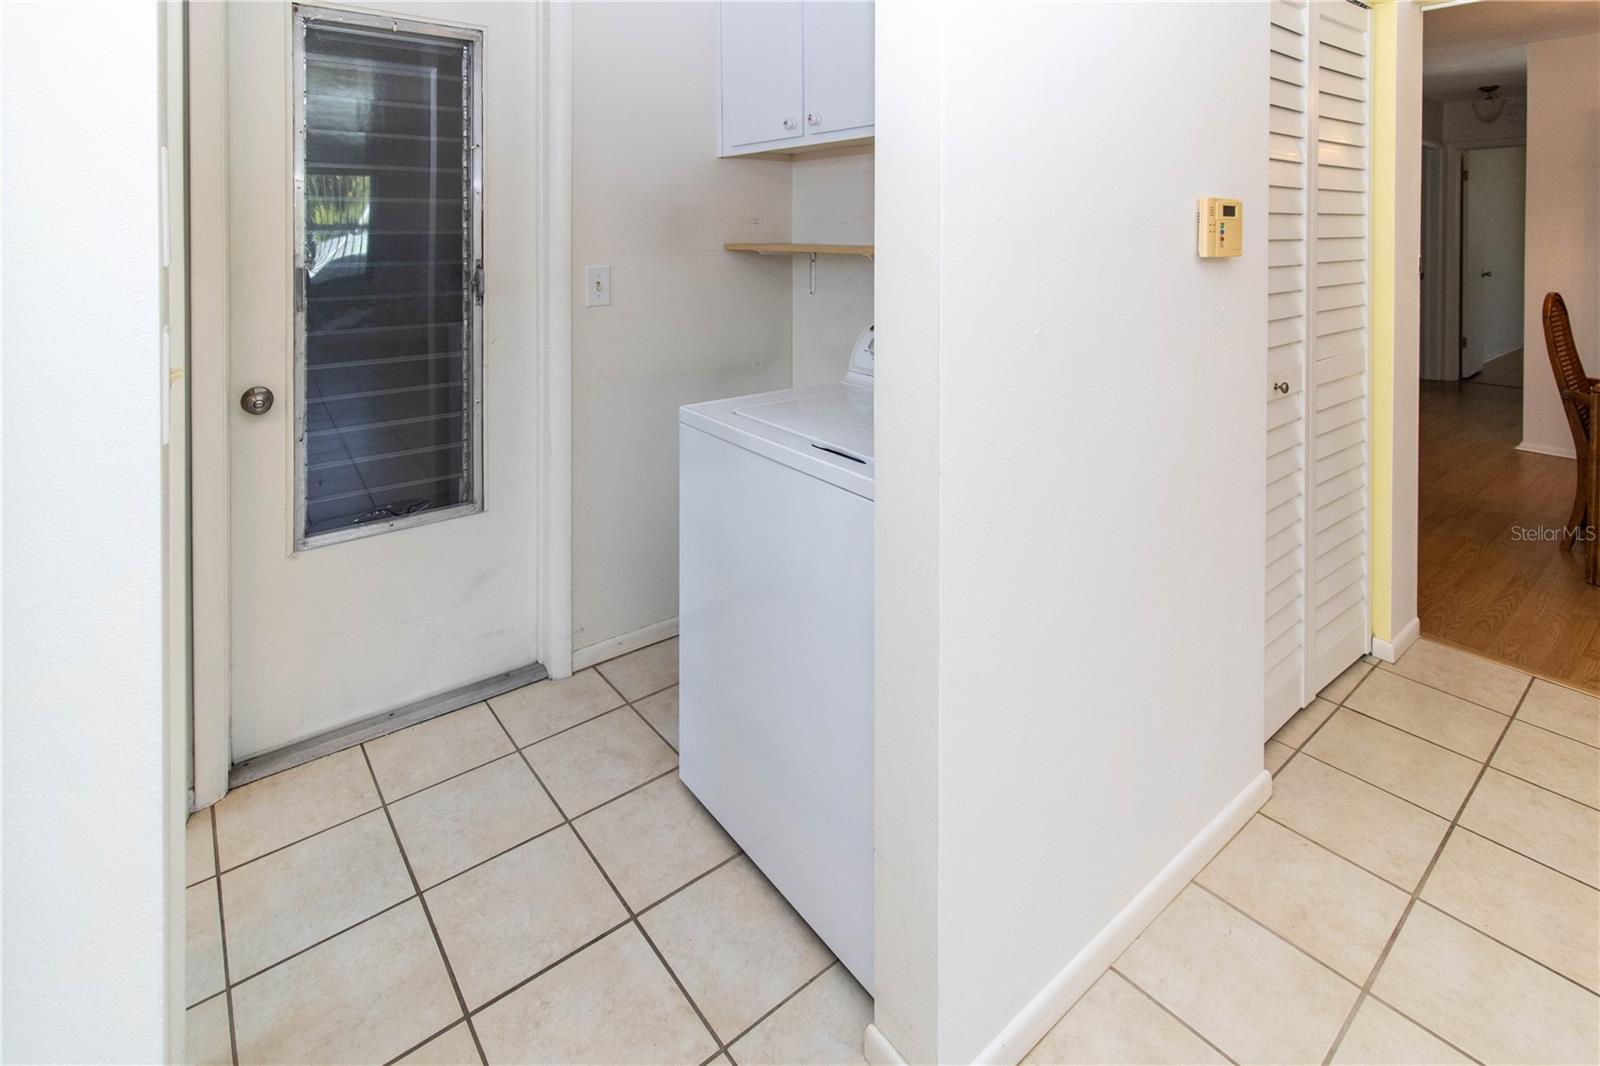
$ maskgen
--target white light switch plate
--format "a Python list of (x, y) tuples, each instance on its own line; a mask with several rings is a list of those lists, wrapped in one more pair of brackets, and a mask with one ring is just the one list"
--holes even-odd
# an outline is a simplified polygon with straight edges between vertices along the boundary
[(585, 305), (589, 307), (609, 306), (611, 301), (610, 265), (586, 266), (585, 273), (585, 286), (586, 294)]

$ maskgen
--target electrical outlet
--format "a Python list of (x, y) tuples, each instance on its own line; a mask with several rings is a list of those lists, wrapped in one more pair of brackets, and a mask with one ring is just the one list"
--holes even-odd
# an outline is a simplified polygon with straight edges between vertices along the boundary
[(589, 307), (610, 306), (611, 300), (610, 265), (586, 266), (585, 273), (585, 286), (586, 292), (585, 305)]

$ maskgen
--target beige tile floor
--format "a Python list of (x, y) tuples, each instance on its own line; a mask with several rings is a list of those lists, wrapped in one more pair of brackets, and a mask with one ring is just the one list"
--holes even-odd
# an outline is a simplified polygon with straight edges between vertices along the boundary
[(1357, 662), (1267, 742), (1263, 756), (1274, 777), (1274, 796), (1030, 1053), (1033, 1063), (1600, 1063), (1600, 734), (1600, 701), (1449, 647), (1422, 640), (1394, 665)]
[(677, 779), (676, 641), (666, 641), (560, 681), (535, 684), (237, 789), (188, 824), (188, 1054), (192, 1063), (706, 1063), (856, 1063), (872, 1004), (865, 993)]
[[(191, 1062), (857, 1063), (871, 1000), (676, 779), (676, 643), (670, 640), (559, 682), (542, 682), (241, 788), (189, 822), (189, 1049)], [(1596, 1063), (1600, 1052), (1600, 701), (1425, 641), (1392, 666), (1358, 662), (1265, 745), (1275, 783), (1274, 797), (1029, 1054), (1035, 1063)]]

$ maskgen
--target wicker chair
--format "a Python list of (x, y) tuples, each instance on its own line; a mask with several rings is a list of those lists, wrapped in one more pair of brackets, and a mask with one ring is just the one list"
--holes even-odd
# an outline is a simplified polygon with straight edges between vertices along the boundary
[(1580, 360), (1563, 297), (1558, 292), (1549, 292), (1543, 302), (1543, 324), (1549, 359), (1573, 437), (1577, 460), (1577, 483), (1572, 514), (1560, 542), (1563, 551), (1570, 550), (1580, 532), (1584, 535), (1586, 554), (1586, 581), (1600, 586), (1600, 545), (1595, 537), (1600, 519), (1600, 425), (1600, 381), (1587, 375)]

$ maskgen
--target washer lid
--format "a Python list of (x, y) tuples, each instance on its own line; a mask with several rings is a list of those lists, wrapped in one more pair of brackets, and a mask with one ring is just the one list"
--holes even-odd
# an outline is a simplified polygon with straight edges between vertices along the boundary
[(874, 394), (871, 388), (843, 385), (813, 394), (735, 408), (733, 414), (809, 439), (814, 445), (866, 464), (873, 459)]

